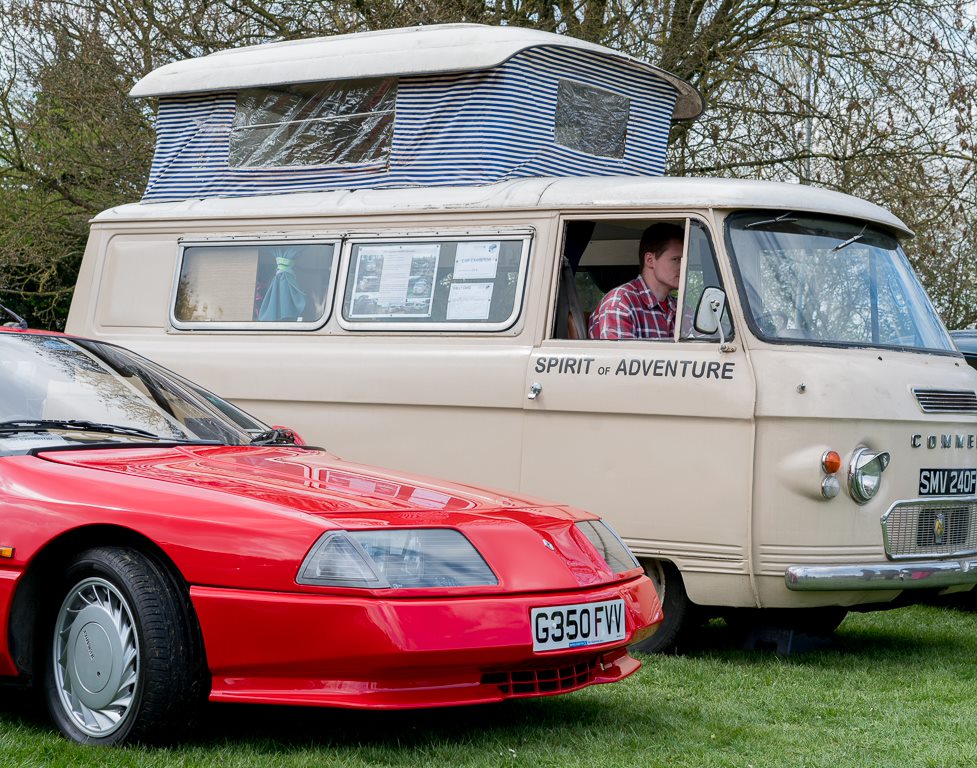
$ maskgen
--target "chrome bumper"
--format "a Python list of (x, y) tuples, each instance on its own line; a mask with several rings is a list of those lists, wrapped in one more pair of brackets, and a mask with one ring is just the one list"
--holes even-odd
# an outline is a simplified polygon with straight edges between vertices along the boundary
[(970, 557), (965, 559), (883, 563), (812, 566), (789, 566), (785, 571), (785, 580), (787, 588), (794, 591), (850, 591), (924, 589), (941, 588), (977, 583), (977, 557)]

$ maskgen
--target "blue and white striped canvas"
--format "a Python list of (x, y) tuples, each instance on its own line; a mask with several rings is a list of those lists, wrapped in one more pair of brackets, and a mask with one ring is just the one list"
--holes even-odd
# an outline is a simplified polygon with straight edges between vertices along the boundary
[[(537, 47), (523, 51), (496, 68), (480, 72), (404, 77), (399, 79), (391, 150), (386, 162), (324, 166), (245, 168), (228, 166), (230, 132), (236, 104), (235, 91), (160, 99), (156, 150), (144, 201), (162, 201), (223, 196), (243, 196), (320, 190), (448, 185), (481, 185), (519, 178), (551, 176), (662, 175), (672, 114), (677, 94), (669, 84), (626, 62), (590, 52), (551, 47)], [(623, 158), (599, 157), (558, 145), (553, 134), (559, 80), (564, 79), (614, 92), (630, 99), (630, 112)]]

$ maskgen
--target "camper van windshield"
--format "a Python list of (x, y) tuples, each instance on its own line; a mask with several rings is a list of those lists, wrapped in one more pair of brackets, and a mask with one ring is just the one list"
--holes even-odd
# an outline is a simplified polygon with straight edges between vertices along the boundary
[(932, 351), (953, 351), (952, 343), (895, 237), (864, 223), (782, 211), (731, 215), (727, 223), (728, 243), (737, 268), (745, 306), (754, 331), (763, 338), (800, 343), (908, 348)]

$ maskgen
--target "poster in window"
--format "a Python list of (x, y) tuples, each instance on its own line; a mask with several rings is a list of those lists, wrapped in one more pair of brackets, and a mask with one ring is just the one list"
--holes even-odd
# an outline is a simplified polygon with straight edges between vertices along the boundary
[(419, 244), (389, 244), (360, 246), (357, 255), (349, 317), (355, 319), (402, 317), (431, 317), (434, 291), (440, 253), (440, 243)]
[(501, 242), (459, 242), (457, 246), (453, 275), (453, 280), (480, 279), (495, 280), (497, 273)]
[(452, 283), (449, 293), (446, 316), (446, 320), (485, 320), (489, 318), (494, 284), (490, 282), (481, 282), (479, 283)]

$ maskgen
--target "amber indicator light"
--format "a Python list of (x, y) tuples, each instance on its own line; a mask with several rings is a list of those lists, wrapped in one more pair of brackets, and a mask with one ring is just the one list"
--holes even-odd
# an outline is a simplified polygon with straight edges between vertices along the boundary
[(2, 546), (4, 547), (0, 547), (0, 558), (11, 559), (14, 555), (14, 548), (12, 547)]
[(835, 474), (841, 469), (841, 456), (836, 451), (828, 450), (822, 456), (821, 462), (823, 470), (828, 474)]

